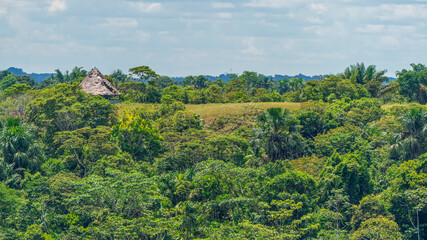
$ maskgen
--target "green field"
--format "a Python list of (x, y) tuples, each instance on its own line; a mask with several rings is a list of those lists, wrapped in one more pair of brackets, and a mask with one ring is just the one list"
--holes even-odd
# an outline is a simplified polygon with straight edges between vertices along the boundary
[[(186, 104), (186, 111), (197, 114), (208, 123), (212, 122), (216, 119), (231, 116), (236, 117), (248, 115), (252, 115), (265, 110), (269, 108), (282, 108), (292, 110), (297, 110), (301, 107), (301, 103), (287, 102), (260, 102), (258, 103), (231, 103), (191, 104)], [(155, 108), (156, 104), (130, 103), (121, 103), (117, 105), (119, 109), (119, 115), (121, 115), (125, 112), (131, 112), (138, 108), (147, 108), (145, 109)]]

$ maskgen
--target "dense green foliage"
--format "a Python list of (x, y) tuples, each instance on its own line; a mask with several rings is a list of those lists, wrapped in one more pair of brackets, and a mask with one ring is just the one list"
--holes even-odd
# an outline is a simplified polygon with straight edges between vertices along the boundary
[[(206, 76), (187, 76), (181, 84), (157, 74), (147, 66), (131, 68), (129, 76), (118, 70), (106, 77), (122, 92), (120, 99), (125, 102), (144, 103), (130, 112), (121, 113), (118, 107), (102, 97), (84, 94), (78, 84), (88, 72), (78, 66), (70, 73), (59, 72), (37, 86), (26, 78), (19, 78), (7, 72), (0, 73), (0, 239), (384, 239), (427, 239), (427, 114), (425, 86), (427, 82), (425, 66), (412, 64), (413, 70), (401, 70), (396, 81), (383, 85), (385, 71), (377, 71), (374, 65), (355, 64), (342, 73), (317, 80), (287, 79), (276, 81), (254, 71), (232, 76), (230, 81), (210, 81)], [(301, 108), (293, 111), (273, 108), (239, 117), (226, 113), (220, 117), (206, 121), (198, 114), (186, 110), (186, 103), (277, 102), (284, 101), (301, 102)]]

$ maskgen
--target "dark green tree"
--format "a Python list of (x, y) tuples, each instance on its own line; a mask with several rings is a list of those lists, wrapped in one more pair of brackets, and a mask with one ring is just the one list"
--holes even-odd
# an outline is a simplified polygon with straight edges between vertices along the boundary
[(255, 129), (256, 133), (256, 140), (260, 141), (261, 145), (265, 150), (269, 158), (273, 161), (280, 159), (297, 158), (303, 155), (304, 151), (304, 142), (299, 133), (299, 129), (298, 120), (287, 110), (283, 110), (280, 108), (269, 108), (267, 112), (259, 116), (258, 121), (258, 128)]
[(404, 160), (414, 159), (427, 151), (426, 141), (427, 139), (427, 112), (421, 108), (412, 108), (401, 116), (399, 120), (403, 128), (403, 132), (396, 136), (396, 142), (391, 147), (390, 153), (392, 158), (396, 159), (400, 158)]
[(8, 88), (17, 83), (17, 79), (12, 75), (10, 74), (3, 78), (0, 82), (0, 89), (3, 90), (7, 89)]
[(404, 69), (402, 71), (395, 73), (398, 77), (396, 81), (398, 82), (399, 86), (399, 93), (413, 101), (417, 101), (424, 105), (427, 101), (427, 68), (422, 64), (417, 64), (411, 63), (412, 70), (408, 70)]
[(120, 69), (116, 69), (118, 70), (113, 71), (113, 73), (108, 76), (112, 77), (117, 84), (127, 82), (129, 79), (127, 75), (123, 73)]
[(119, 120), (118, 124), (113, 126), (112, 131), (112, 135), (113, 139), (117, 141), (121, 149), (131, 154), (133, 158), (137, 161), (144, 161), (153, 162), (155, 157), (161, 153), (162, 149), (160, 143), (163, 139), (159, 134), (157, 129), (152, 126), (150, 121), (143, 119), (139, 116), (131, 114), (127, 114), (123, 118)]
[(388, 81), (388, 79), (384, 74), (388, 71), (386, 70), (377, 71), (375, 65), (370, 65), (366, 68), (363, 62), (362, 63), (358, 63), (354, 65), (351, 65), (344, 70), (344, 72), (339, 74), (338, 76), (344, 79), (348, 79), (352, 81), (353, 83), (364, 84), (375, 81), (376, 82), (382, 83), (383, 82)]
[(147, 66), (138, 66), (136, 67), (130, 68), (129, 70), (131, 77), (137, 77), (138, 80), (142, 82), (144, 82), (151, 79), (157, 78), (159, 75), (149, 67)]
[(0, 137), (1, 150), (1, 154), (3, 158), (1, 161), (3, 161), (7, 164), (12, 164), (15, 171), (19, 173), (23, 176), (25, 170), (32, 172), (40, 169), (41, 164), (43, 160), (43, 156), (40, 148), (37, 143), (34, 139), (31, 133), (29, 128), (21, 123), (20, 119), (16, 118), (8, 118), (6, 122)]

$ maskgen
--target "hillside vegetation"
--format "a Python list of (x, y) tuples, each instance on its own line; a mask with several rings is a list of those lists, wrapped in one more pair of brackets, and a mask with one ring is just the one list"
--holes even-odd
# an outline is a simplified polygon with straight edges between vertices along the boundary
[[(279, 108), (291, 110), (297, 110), (301, 107), (301, 103), (285, 102), (257, 102), (255, 103), (252, 102), (248, 103), (229, 103), (223, 104), (219, 103), (203, 104), (185, 104), (186, 111), (195, 114), (199, 114), (201, 118), (210, 123), (220, 118), (232, 116), (238, 118), (247, 115), (251, 115), (252, 117), (270, 108)], [(125, 112), (132, 112), (138, 109), (153, 108), (156, 104), (132, 103), (121, 103), (116, 106), (118, 106), (119, 116), (123, 116)]]
[(427, 68), (421, 64), (412, 64), (412, 69), (399, 71), (397, 80), (382, 86), (385, 71), (377, 71), (373, 65), (355, 64), (336, 75), (319, 80), (286, 79), (275, 81), (257, 73), (249, 72), (233, 76), (229, 82), (207, 80), (204, 76), (188, 76), (180, 83), (158, 75), (147, 66), (130, 68), (131, 76), (118, 71), (104, 77), (123, 94), (108, 98), (83, 93), (79, 84), (88, 73), (78, 66), (68, 74), (58, 73), (39, 84), (26, 77), (15, 76), (7, 72), (0, 72), (0, 233), (0, 239), (304, 239), (427, 239), (427, 130)]

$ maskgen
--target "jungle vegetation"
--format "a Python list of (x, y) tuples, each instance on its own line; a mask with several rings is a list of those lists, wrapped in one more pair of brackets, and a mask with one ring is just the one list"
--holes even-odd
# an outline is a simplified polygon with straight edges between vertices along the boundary
[(358, 63), (348, 67), (341, 73), (315, 80), (289, 79), (275, 81), (259, 73), (246, 71), (227, 82), (221, 80), (209, 81), (205, 76), (189, 76), (179, 83), (145, 66), (132, 67), (128, 75), (119, 70), (105, 76), (123, 94), (117, 97), (123, 103), (111, 104), (107, 99), (82, 92), (79, 85), (88, 72), (79, 66), (64, 74), (58, 69), (55, 75), (38, 84), (28, 77), (14, 76), (6, 71), (0, 73), (0, 239), (427, 239), (427, 92), (427, 68), (422, 64), (410, 64), (411, 68), (398, 71), (396, 80), (389, 82), (384, 70), (377, 70), (375, 66)]

